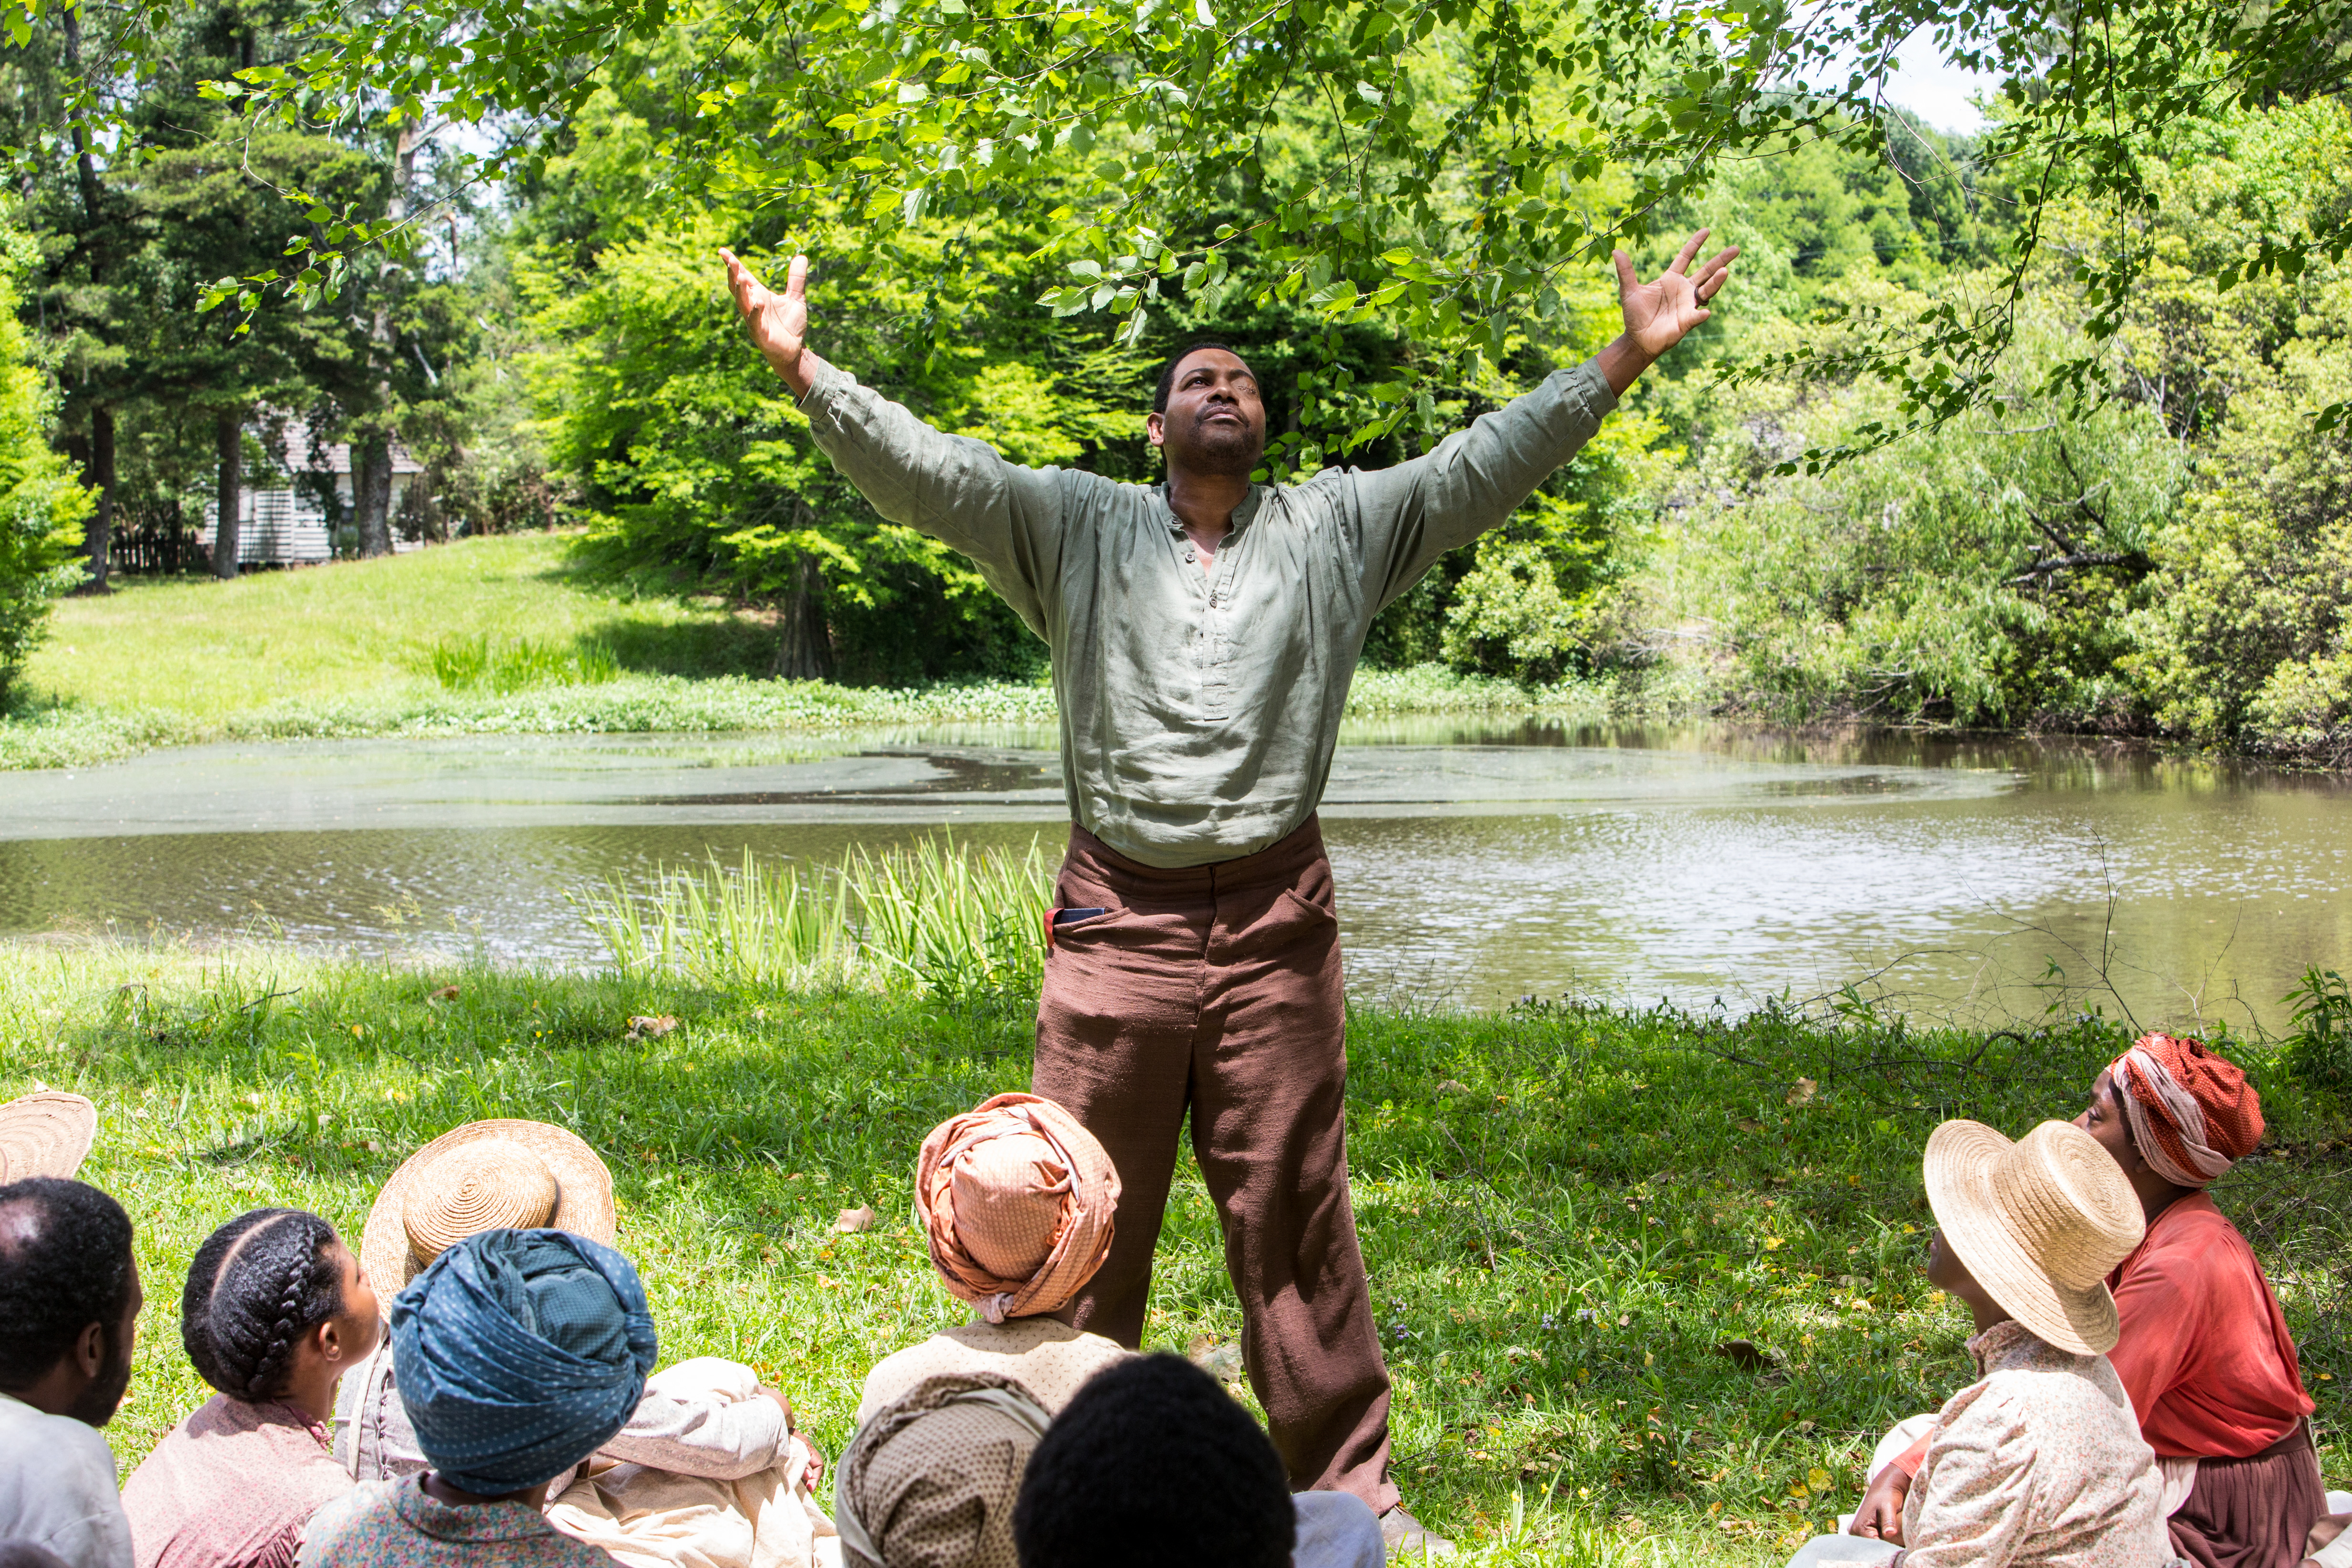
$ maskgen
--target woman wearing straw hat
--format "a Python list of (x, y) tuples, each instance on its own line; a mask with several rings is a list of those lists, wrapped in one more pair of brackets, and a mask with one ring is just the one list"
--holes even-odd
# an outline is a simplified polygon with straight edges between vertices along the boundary
[(2047, 1121), (2014, 1144), (1990, 1127), (1958, 1120), (1937, 1127), (1926, 1150), (1925, 1186), (1938, 1226), (1930, 1241), (1927, 1279), (1968, 1305), (1977, 1329), (1967, 1346), (1981, 1374), (1939, 1411), (1903, 1513), (1901, 1544), (1866, 1535), (1816, 1537), (1790, 1565), (1903, 1563), (1904, 1568), (2157, 1568), (2172, 1561), (2162, 1526), (2160, 1479), (2123, 1387), (2104, 1353), (2116, 1342), (2116, 1310), (2103, 1277), (2140, 1242), (2145, 1226), (2129, 1183), (2096, 1142), (2074, 1125)]
[[(2295, 1345), (2252, 1248), (2210, 1196), (2210, 1186), (2257, 1147), (2265, 1131), (2259, 1095), (2242, 1069), (2198, 1040), (2153, 1033), (2143, 1036), (2098, 1075), (2086, 1110), (2074, 1121), (2110, 1153), (2129, 1182), (2146, 1222), (2146, 1238), (2106, 1278), (2118, 1309), (2118, 1338), (2109, 1355), (2164, 1475), (2168, 1531), (2173, 1552), (2199, 1568), (2289, 1568), (2305, 1558), (2315, 1520), (2352, 1510), (2352, 1497), (2325, 1493), (2307, 1418), (2315, 1406), (2302, 1383)], [(1896, 1518), (1924, 1443), (1874, 1469), (1864, 1517)]]
[[(618, 1235), (612, 1174), (594, 1151), (572, 1132), (541, 1121), (495, 1120), (467, 1124), (433, 1141), (402, 1164), (382, 1189), (364, 1223), (360, 1262), (378, 1291), (389, 1299), (457, 1242), (486, 1229), (552, 1227), (611, 1247)], [(781, 1392), (759, 1386), (751, 1370), (726, 1363), (751, 1398), (680, 1398), (667, 1373), (656, 1382), (673, 1392), (648, 1391), (622, 1431), (598, 1450), (607, 1457), (661, 1471), (732, 1481), (778, 1467), (796, 1443), (790, 1404)], [(388, 1342), (343, 1380), (335, 1409), (335, 1456), (358, 1480), (410, 1476), (427, 1468), (398, 1393), (392, 1347)], [(806, 1482), (814, 1486), (821, 1464), (810, 1451)], [(550, 1495), (561, 1494), (567, 1478), (559, 1477)]]

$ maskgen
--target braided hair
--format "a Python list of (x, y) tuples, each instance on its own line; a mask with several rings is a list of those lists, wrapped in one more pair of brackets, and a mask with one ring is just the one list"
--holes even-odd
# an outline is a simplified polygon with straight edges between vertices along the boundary
[(329, 1222), (306, 1211), (273, 1207), (247, 1212), (218, 1228), (199, 1248), (192, 1264), (183, 1300), (183, 1343), (200, 1375), (216, 1390), (236, 1399), (260, 1404), (283, 1395), (291, 1371), (294, 1348), (305, 1333), (345, 1311), (341, 1267), (328, 1253), (339, 1238)]

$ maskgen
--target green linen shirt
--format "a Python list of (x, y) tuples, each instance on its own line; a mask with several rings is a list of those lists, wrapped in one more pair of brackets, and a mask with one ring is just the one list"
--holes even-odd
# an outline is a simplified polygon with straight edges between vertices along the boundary
[(1080, 470), (1013, 465), (981, 440), (946, 435), (828, 364), (802, 400), (818, 446), (881, 515), (960, 550), (1050, 648), (1066, 787), (1074, 819), (1120, 854), (1153, 868), (1188, 867), (1238, 858), (1275, 844), (1315, 812), (1326, 785), (1350, 682), (1373, 617), (1445, 553), (1503, 521), (1543, 479), (1583, 447), (1617, 398), (1590, 361), (1477, 420), (1423, 456), (1382, 470), (1327, 469), (1301, 485), (1254, 486), (1205, 571), (1167, 501), (1164, 486), (1122, 483)]

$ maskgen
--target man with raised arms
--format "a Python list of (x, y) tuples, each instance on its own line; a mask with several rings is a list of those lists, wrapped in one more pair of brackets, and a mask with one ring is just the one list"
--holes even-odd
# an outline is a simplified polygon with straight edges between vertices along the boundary
[(759, 349), (800, 400), (819, 447), (882, 515), (961, 550), (1050, 648), (1072, 828), (1052, 922), (1032, 1088), (1072, 1110), (1111, 1154), (1122, 1188), (1111, 1255), (1064, 1317), (1134, 1347), (1143, 1329), (1152, 1258), (1184, 1120), (1223, 1226), (1227, 1266), (1244, 1309), (1243, 1360), (1294, 1487), (1353, 1491), (1380, 1515), (1391, 1548), (1447, 1550), (1405, 1512), (1388, 1474), (1390, 1392), (1349, 1199), (1344, 1136), (1344, 1007), (1331, 878), (1316, 819), (1351, 679), (1371, 621), (1444, 553), (1504, 521), (1543, 479), (1575, 456), (1639, 374), (1707, 316), (1737, 249), (1696, 264), (1703, 229), (1654, 281), (1640, 282), (1625, 253), (1616, 253), (1624, 330), (1608, 347), (1412, 460), (1379, 471), (1329, 468), (1299, 485), (1254, 485), (1267, 426), (1258, 383), (1242, 355), (1213, 342), (1183, 349), (1163, 369), (1145, 432), (1167, 464), (1162, 484), (1124, 484), (1080, 470), (1018, 467), (979, 440), (941, 434), (808, 348), (807, 258), (795, 256), (780, 295), (724, 251), (734, 297)]

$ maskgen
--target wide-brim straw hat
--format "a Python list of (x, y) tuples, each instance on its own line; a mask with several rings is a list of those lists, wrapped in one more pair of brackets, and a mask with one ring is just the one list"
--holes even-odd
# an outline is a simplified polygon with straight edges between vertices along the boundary
[(98, 1117), (93, 1103), (84, 1096), (62, 1091), (41, 1091), (0, 1105), (0, 1185), (33, 1177), (73, 1178), (94, 1142)]
[(612, 1173), (593, 1148), (570, 1131), (540, 1121), (502, 1119), (470, 1122), (436, 1138), (403, 1163), (383, 1185), (368, 1215), (362, 1237), (361, 1263), (378, 1292), (396, 1292), (449, 1246), (480, 1231), (497, 1228), (554, 1228), (611, 1247), (618, 1235)]
[(2021, 1325), (2050, 1344), (2078, 1354), (2105, 1353), (2119, 1337), (2116, 1306), (2104, 1279), (2144, 1237), (2146, 1222), (2137, 1198), (2117, 1163), (2089, 1133), (2068, 1122), (2045, 1121), (2015, 1143), (1990, 1126), (1953, 1120), (1934, 1130), (1923, 1162), (1927, 1193), (1946, 1242), (1980, 1286)]

